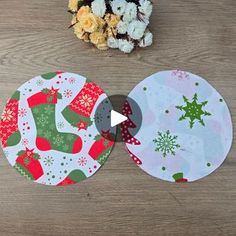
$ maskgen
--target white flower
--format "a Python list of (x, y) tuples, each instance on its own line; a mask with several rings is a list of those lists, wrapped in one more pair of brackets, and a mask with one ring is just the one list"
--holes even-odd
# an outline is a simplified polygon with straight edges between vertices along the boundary
[(129, 23), (125, 21), (120, 21), (117, 26), (117, 30), (119, 34), (125, 34), (127, 31)]
[(119, 39), (119, 49), (125, 53), (129, 53), (133, 50), (134, 46), (134, 43), (133, 42), (122, 39)]
[(117, 39), (113, 37), (109, 37), (107, 40), (107, 43), (108, 47), (113, 48), (118, 48), (119, 46), (119, 44), (118, 39)]
[(142, 47), (146, 47), (151, 45), (153, 41), (153, 34), (149, 31), (147, 31), (144, 35), (144, 36), (140, 42), (139, 41), (139, 46)]
[(146, 28), (146, 24), (143, 22), (136, 20), (135, 20), (131, 22), (128, 28), (128, 33), (130, 37), (136, 40), (142, 39), (141, 38), (144, 34)]
[(113, 13), (119, 16), (122, 16), (125, 11), (127, 3), (126, 0), (113, 0), (112, 2), (111, 0), (111, 5)]
[(148, 0), (141, 0), (140, 2), (140, 6), (138, 7), (139, 11), (145, 15), (144, 19), (145, 17), (145, 19), (149, 19), (151, 15), (153, 6), (152, 7), (152, 3)]
[(104, 0), (94, 0), (91, 5), (92, 11), (95, 15), (99, 17), (103, 17), (105, 15), (106, 9), (106, 5)]
[(123, 18), (124, 21), (128, 21), (129, 22), (136, 18), (137, 16), (137, 5), (134, 3), (131, 2), (127, 4), (126, 7), (125, 12)]

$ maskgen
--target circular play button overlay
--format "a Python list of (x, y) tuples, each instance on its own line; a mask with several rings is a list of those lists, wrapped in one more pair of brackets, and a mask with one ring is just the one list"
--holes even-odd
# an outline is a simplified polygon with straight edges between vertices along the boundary
[[(101, 101), (96, 110), (95, 115), (95, 122), (97, 129), (102, 136), (107, 139), (112, 141), (133, 143), (136, 139), (133, 137), (137, 134), (142, 123), (142, 114), (141, 110), (136, 102), (132, 98), (122, 95), (113, 95), (108, 97)], [(117, 135), (111, 135), (116, 134)]]
[(230, 112), (224, 99), (207, 81), (196, 75), (186, 72), (177, 70), (173, 71), (163, 71), (150, 76), (141, 82), (130, 92), (129, 97), (136, 101), (143, 114), (143, 121), (138, 133), (135, 136), (134, 143), (126, 142), (127, 151), (135, 163), (146, 172), (151, 175), (160, 179), (173, 182), (191, 182), (202, 178), (208, 175), (218, 168), (224, 161), (230, 149), (232, 142), (232, 124)]
[[(73, 184), (81, 181), (93, 175), (103, 165), (110, 155), (114, 142), (106, 139), (97, 131), (94, 119), (94, 115), (98, 105), (107, 97), (103, 90), (96, 84), (77, 74), (57, 72), (53, 72), (38, 76), (27, 82), (20, 87), (7, 102), (0, 120), (0, 136), (1, 142), (5, 155), (12, 166), (22, 175), (28, 179), (41, 184), (59, 186)], [(109, 130), (109, 124), (104, 119), (104, 130)]]

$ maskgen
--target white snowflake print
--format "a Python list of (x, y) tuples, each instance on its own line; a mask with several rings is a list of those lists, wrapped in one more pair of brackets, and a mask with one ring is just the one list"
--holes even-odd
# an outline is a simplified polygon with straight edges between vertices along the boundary
[(68, 89), (66, 90), (65, 90), (63, 94), (66, 98), (70, 98), (72, 95), (72, 91)]
[(90, 107), (92, 105), (93, 101), (92, 97), (86, 94), (84, 95), (82, 95), (80, 100), (79, 100), (81, 105), (85, 107)]
[(79, 158), (78, 162), (80, 166), (85, 166), (87, 163), (87, 159), (84, 157), (80, 157), (82, 158)]
[(76, 80), (74, 79), (76, 78), (71, 77), (70, 79), (69, 77), (69, 82), (70, 84), (74, 84)]
[(29, 143), (28, 139), (25, 138), (21, 140), (23, 141), (21, 142), (23, 146), (27, 146)]
[(7, 121), (11, 121), (13, 117), (13, 111), (9, 109), (5, 109), (1, 117), (1, 118), (4, 122)]
[(27, 110), (24, 108), (20, 108), (18, 112), (18, 115), (21, 117), (25, 117), (27, 114)]

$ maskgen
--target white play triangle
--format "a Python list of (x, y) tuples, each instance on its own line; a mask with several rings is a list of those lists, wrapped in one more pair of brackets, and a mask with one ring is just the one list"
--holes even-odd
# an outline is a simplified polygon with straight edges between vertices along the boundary
[(127, 120), (128, 118), (125, 116), (113, 110), (111, 112), (111, 127), (113, 127)]

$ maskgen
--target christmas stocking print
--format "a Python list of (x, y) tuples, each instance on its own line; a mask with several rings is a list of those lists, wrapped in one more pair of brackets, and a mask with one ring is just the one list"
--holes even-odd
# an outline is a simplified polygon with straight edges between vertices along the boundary
[(56, 125), (55, 114), (55, 110), (58, 99), (62, 99), (62, 95), (57, 91), (59, 90), (52, 87), (49, 89), (44, 89), (40, 92), (35, 94), (28, 98), (28, 104), (32, 112), (35, 121), (37, 132), (36, 145), (39, 150), (44, 151), (55, 150), (67, 153), (79, 153), (82, 147), (82, 139), (78, 136), (74, 134), (66, 133), (62, 133), (58, 132)]
[(19, 173), (25, 177), (30, 180), (34, 180), (34, 181), (40, 178), (44, 173), (41, 165), (39, 161), (40, 157), (39, 154), (35, 153), (34, 154), (34, 149), (30, 150), (31, 149), (26, 148), (26, 150), (19, 151), (17, 155), (18, 155), (14, 167)]
[(80, 130), (81, 129), (85, 129), (85, 130), (90, 126), (92, 125), (92, 121), (90, 117), (94, 107), (100, 95), (104, 93), (102, 89), (94, 83), (92, 82), (86, 82), (84, 86), (71, 103), (66, 107), (62, 113), (64, 117), (72, 126), (76, 127)]
[(20, 92), (18, 91), (17, 90), (7, 103), (4, 110), (0, 120), (0, 139), (2, 140), (2, 144), (3, 148), (16, 145), (20, 142), (21, 138), (21, 135), (18, 128), (18, 112), (19, 106)]

